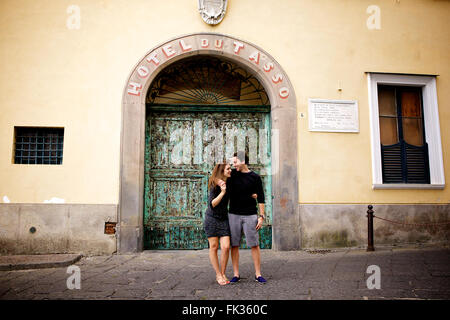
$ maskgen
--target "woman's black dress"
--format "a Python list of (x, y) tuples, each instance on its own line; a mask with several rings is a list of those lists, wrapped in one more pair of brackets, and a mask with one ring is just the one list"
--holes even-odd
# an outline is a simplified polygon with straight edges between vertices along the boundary
[(221, 190), (219, 186), (210, 189), (208, 200), (208, 207), (205, 213), (204, 228), (207, 237), (217, 237), (230, 236), (230, 230), (228, 218), (228, 208), (229, 196), (228, 192), (226, 192), (219, 204), (215, 207), (212, 207), (212, 200), (220, 194)]

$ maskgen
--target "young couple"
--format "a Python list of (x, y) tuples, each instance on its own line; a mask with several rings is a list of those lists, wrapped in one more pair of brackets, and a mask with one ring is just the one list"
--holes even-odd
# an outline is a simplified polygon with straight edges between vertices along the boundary
[[(209, 241), (209, 255), (211, 263), (216, 273), (216, 280), (221, 285), (238, 282), (240, 278), (239, 267), (239, 248), (242, 232), (245, 234), (247, 247), (250, 247), (255, 270), (255, 281), (263, 283), (267, 281), (261, 276), (260, 263), (260, 253), (258, 232), (265, 218), (264, 213), (265, 200), (261, 177), (248, 168), (248, 156), (242, 152), (234, 153), (232, 162), (235, 169), (231, 170), (230, 165), (225, 163), (217, 164), (214, 168), (208, 184), (209, 191), (208, 202), (208, 208), (205, 214), (204, 229)], [(234, 277), (229, 281), (225, 274), (231, 244), (231, 254)], [(217, 253), (220, 242), (221, 253), (220, 266)], [(255, 202), (258, 202), (259, 212), (257, 207)]]

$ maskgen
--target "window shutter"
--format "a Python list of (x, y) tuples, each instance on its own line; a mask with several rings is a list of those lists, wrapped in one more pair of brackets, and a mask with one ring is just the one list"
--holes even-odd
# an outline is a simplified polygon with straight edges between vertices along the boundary
[(406, 144), (406, 155), (407, 177), (407, 183), (430, 183), (429, 171), (428, 156), (428, 146), (426, 143), (423, 147), (418, 147)]
[(399, 143), (394, 145), (388, 146), (381, 146), (382, 158), (383, 183), (402, 183), (403, 179), (401, 149), (401, 144)]

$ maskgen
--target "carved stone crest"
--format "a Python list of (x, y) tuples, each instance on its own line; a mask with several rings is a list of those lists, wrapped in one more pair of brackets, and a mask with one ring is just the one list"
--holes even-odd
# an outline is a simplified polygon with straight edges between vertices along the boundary
[(213, 25), (219, 24), (223, 19), (226, 12), (228, 0), (198, 0), (199, 11), (201, 15), (203, 20), (208, 24)]

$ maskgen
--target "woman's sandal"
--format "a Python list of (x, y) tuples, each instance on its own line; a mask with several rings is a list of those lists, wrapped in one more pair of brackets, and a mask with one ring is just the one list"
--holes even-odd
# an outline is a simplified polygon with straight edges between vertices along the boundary
[(230, 282), (228, 282), (221, 276), (216, 275), (216, 280), (218, 283), (218, 284), (223, 286), (224, 285), (228, 284)]
[(227, 275), (223, 275), (223, 279), (227, 282), (228, 285), (230, 283), (229, 279), (225, 276)]

